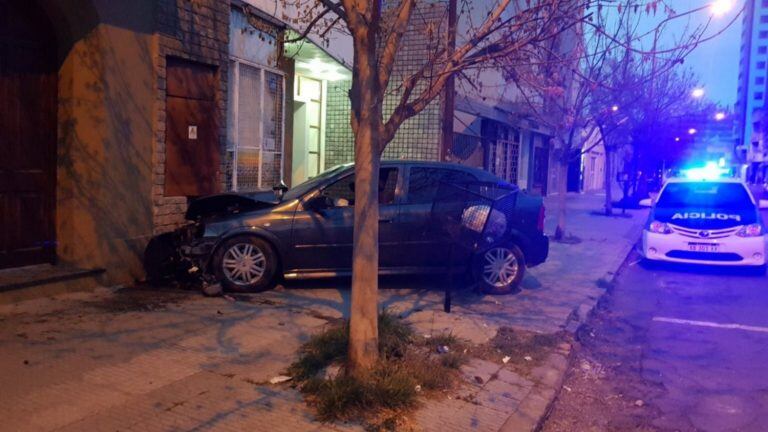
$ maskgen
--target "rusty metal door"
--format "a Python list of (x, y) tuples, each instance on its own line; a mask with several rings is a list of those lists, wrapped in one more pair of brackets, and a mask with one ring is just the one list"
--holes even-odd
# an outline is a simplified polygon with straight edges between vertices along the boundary
[(221, 147), (219, 141), (218, 112), (216, 108), (215, 92), (216, 84), (216, 70), (212, 66), (174, 58), (167, 58), (166, 137), (165, 196), (196, 196), (214, 193), (220, 190), (220, 159)]

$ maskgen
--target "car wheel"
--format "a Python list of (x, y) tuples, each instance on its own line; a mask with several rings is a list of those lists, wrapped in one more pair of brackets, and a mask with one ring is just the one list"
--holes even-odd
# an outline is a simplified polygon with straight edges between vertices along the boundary
[(266, 290), (272, 287), (277, 269), (277, 256), (270, 244), (262, 239), (251, 236), (238, 236), (225, 241), (216, 251), (213, 261), (216, 276), (226, 290), (240, 292), (257, 292)]
[(523, 278), (525, 271), (525, 259), (522, 250), (517, 246), (513, 244), (501, 244), (490, 248), (484, 252), (475, 257), (475, 276), (479, 284), (481, 291), (490, 294), (508, 294), (517, 290)]

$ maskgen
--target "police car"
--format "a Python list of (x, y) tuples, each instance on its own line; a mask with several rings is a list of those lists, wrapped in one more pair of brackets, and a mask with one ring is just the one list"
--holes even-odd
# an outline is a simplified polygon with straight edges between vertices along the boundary
[(642, 253), (646, 260), (719, 265), (765, 267), (768, 250), (768, 234), (761, 218), (759, 209), (768, 209), (768, 200), (756, 200), (744, 183), (737, 179), (725, 178), (672, 178), (663, 186), (655, 202), (648, 200), (641, 201), (641, 205), (652, 206), (642, 237)]

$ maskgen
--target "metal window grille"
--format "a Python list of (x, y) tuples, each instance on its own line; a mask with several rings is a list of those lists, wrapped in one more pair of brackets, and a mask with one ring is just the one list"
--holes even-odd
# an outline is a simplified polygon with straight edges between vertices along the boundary
[(488, 149), (488, 168), (492, 173), (509, 182), (517, 184), (519, 154), (519, 143), (515, 140), (489, 140)]
[(284, 135), (283, 131), (284, 105), (284, 75), (278, 71), (252, 64), (239, 59), (232, 59), (230, 64), (228, 133), (227, 148), (228, 156), (227, 179), (227, 188), (232, 191), (249, 192), (271, 188), (282, 179)]

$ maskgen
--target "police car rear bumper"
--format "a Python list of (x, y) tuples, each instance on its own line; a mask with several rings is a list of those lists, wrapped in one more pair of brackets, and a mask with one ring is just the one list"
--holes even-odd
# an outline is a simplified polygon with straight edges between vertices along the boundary
[(739, 237), (734, 235), (716, 240), (694, 239), (674, 233), (668, 234), (652, 233), (644, 229), (643, 233), (641, 254), (648, 260), (700, 264), (705, 264), (729, 266), (761, 266), (766, 265), (766, 254), (768, 254), (768, 235), (757, 237)]

